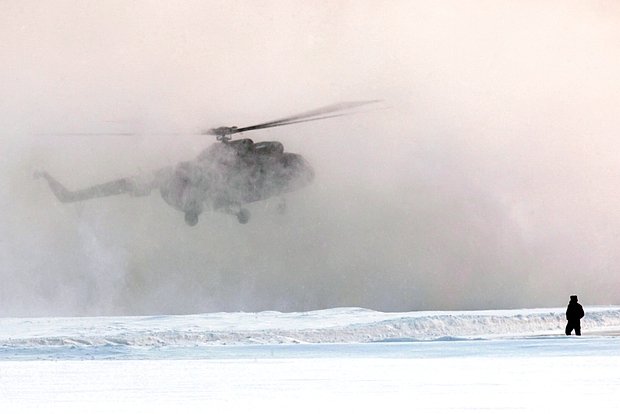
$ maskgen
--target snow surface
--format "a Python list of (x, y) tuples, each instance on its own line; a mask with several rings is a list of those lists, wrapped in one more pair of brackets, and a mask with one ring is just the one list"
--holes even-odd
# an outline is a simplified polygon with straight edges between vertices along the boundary
[(248, 412), (372, 412), (389, 410), (427, 412), (507, 411), (512, 412), (554, 412), (580, 410), (601, 413), (618, 411), (620, 404), (620, 318), (620, 307), (586, 307), (582, 338), (564, 336), (564, 309), (535, 309), (467, 312), (423, 312), (385, 313), (355, 308), (344, 308), (298, 313), (228, 313), (176, 316), (70, 318), (0, 318), (0, 409), (4, 412), (145, 412)]

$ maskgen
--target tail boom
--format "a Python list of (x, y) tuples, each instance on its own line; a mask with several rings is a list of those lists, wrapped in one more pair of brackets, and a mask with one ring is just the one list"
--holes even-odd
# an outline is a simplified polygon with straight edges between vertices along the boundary
[(126, 193), (130, 193), (134, 192), (135, 185), (129, 180), (125, 178), (75, 191), (70, 191), (59, 182), (46, 172), (36, 172), (34, 178), (44, 178), (47, 182), (51, 190), (58, 200), (63, 203), (68, 203), (77, 202), (94, 198), (104, 197)]

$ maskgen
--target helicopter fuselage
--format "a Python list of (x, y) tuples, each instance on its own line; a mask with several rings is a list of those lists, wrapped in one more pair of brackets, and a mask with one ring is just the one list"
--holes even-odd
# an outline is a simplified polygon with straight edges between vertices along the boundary
[(191, 225), (196, 223), (199, 215), (206, 210), (219, 210), (237, 215), (240, 221), (245, 223), (244, 216), (247, 212), (243, 212), (241, 207), (245, 204), (263, 200), (305, 187), (312, 182), (314, 175), (313, 169), (301, 155), (285, 152), (282, 144), (278, 142), (264, 142), (254, 143), (250, 138), (231, 141), (214, 143), (193, 160), (179, 163), (166, 174), (159, 186), (162, 197), (171, 206), (185, 213), (186, 222)]

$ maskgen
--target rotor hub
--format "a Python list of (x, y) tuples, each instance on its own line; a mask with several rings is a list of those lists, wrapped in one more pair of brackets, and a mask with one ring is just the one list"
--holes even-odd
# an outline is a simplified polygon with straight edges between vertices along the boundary
[(228, 127), (222, 126), (223, 127), (213, 128), (206, 131), (205, 134), (210, 135), (215, 135), (217, 140), (223, 142), (229, 142), (232, 138), (232, 134), (236, 133), (238, 128), (237, 126)]

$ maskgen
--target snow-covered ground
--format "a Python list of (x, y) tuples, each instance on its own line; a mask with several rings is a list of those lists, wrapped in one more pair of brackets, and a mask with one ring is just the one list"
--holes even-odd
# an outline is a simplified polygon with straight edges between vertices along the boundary
[(214, 412), (290, 412), (367, 412), (393, 410), (415, 412), (462, 412), (470, 411), (549, 412), (578, 409), (590, 412), (617, 412), (620, 404), (620, 328), (620, 307), (586, 307), (587, 314), (582, 324), (583, 338), (563, 336), (564, 309), (535, 309), (502, 311), (382, 313), (353, 307), (300, 313), (226, 313), (178, 316), (70, 318), (0, 318), (0, 409), (4, 412), (35, 410), (39, 412), (142, 412), (147, 409), (151, 412)]

